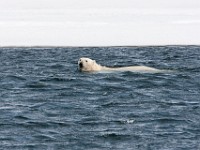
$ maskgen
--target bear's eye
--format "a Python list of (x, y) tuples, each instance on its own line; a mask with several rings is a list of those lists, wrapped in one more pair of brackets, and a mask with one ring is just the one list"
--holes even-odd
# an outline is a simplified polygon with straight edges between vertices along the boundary
[(88, 62), (87, 59), (86, 62)]

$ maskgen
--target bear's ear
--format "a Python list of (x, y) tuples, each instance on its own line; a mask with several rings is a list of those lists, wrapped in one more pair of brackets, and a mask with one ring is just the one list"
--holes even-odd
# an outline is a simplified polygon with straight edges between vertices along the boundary
[(95, 59), (94, 61), (93, 59), (93, 64), (96, 63)]

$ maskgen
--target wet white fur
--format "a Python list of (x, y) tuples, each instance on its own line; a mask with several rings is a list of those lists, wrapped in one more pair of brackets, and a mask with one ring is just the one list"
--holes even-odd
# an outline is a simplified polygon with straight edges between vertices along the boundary
[[(125, 71), (142, 72), (160, 72), (161, 70), (155, 68), (144, 66), (136, 66), (120, 67), (111, 67), (101, 66), (101, 65), (96, 63), (96, 61), (89, 58), (88, 58), (82, 57), (84, 58), (80, 58), (78, 62), (78, 67), (80, 71), (89, 72), (107, 71)], [(82, 67), (80, 67), (80, 62), (82, 65)]]

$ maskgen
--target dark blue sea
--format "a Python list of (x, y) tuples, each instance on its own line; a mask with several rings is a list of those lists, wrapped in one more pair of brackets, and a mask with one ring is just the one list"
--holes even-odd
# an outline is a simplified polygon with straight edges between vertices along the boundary
[[(195, 150), (200, 149), (200, 46), (159, 46), (155, 47), (150, 46), (146, 47), (26, 47), (4, 47), (0, 48), (0, 149), (10, 150), (8, 149), (27, 150), (31, 149), (94, 150), (161, 150)], [(84, 56), (95, 59), (99, 64), (109, 66), (120, 66), (143, 65), (160, 69), (172, 70), (171, 72), (155, 73), (125, 72), (101, 73), (87, 73), (79, 72), (77, 68), (77, 62), (79, 58)]]

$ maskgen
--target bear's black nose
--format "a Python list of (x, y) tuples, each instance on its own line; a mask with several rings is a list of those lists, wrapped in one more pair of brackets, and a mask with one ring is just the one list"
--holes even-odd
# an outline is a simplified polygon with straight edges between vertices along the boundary
[(83, 66), (83, 64), (81, 63), (79, 63), (79, 67), (82, 68)]

